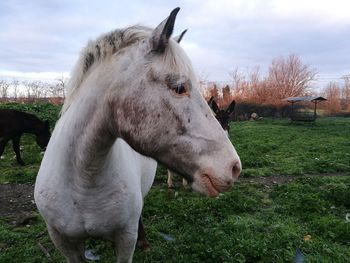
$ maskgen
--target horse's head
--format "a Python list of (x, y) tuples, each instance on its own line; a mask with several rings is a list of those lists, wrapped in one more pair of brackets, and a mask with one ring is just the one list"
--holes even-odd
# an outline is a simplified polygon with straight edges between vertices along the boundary
[(47, 121), (43, 122), (39, 125), (41, 126), (38, 133), (36, 135), (36, 141), (40, 148), (45, 149), (50, 139), (50, 131), (49, 122)]
[(208, 105), (199, 92), (198, 84), (189, 59), (178, 43), (182, 36), (175, 39), (171, 38), (176, 17), (179, 7), (171, 12), (170, 16), (157, 27), (144, 39), (135, 43), (129, 47), (129, 52), (121, 50), (114, 62), (113, 68), (121, 72), (121, 77), (112, 89), (109, 101), (114, 110), (113, 115), (116, 121), (115, 127), (117, 134), (128, 142), (134, 149), (143, 154), (152, 157), (172, 170), (180, 174), (191, 183), (193, 189), (201, 193), (211, 196), (216, 196), (221, 192), (228, 190), (241, 173), (241, 163), (236, 151), (223, 130), (218, 123)]
[(227, 109), (224, 110), (220, 109), (214, 100), (213, 96), (208, 102), (208, 104), (214, 112), (215, 114), (216, 119), (218, 120), (222, 127), (227, 133), (227, 137), (229, 134), (229, 128), (230, 130), (229, 124), (231, 120), (231, 116), (234, 110), (235, 106), (235, 101), (233, 100), (227, 108)]

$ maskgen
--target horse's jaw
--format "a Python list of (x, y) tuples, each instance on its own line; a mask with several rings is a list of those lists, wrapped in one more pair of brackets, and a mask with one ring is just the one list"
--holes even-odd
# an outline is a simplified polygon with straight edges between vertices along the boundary
[(232, 187), (234, 183), (238, 178), (241, 171), (241, 163), (239, 159), (226, 165), (222, 167), (215, 167), (215, 165), (207, 166), (199, 169), (194, 173), (193, 177), (193, 181), (191, 184), (192, 189), (201, 194), (211, 197), (217, 197), (220, 193), (228, 191)]

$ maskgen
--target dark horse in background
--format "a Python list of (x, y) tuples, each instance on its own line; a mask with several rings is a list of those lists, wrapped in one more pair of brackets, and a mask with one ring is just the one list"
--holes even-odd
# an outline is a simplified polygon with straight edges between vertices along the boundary
[(39, 146), (44, 150), (47, 145), (50, 138), (50, 129), (48, 121), (42, 121), (34, 115), (27, 113), (11, 109), (0, 109), (0, 157), (3, 153), (6, 145), (8, 141), (12, 140), (13, 149), (16, 154), (16, 159), (19, 164), (24, 165), (24, 163), (20, 155), (20, 139), (23, 133), (28, 133), (36, 135), (36, 141)]
[(214, 97), (211, 97), (209, 101), (208, 100), (208, 104), (215, 114), (216, 119), (218, 120), (220, 124), (227, 134), (228, 137), (229, 135), (229, 131), (230, 127), (229, 124), (232, 120), (232, 115), (234, 111), (235, 105), (236, 104), (235, 100), (232, 101), (226, 109), (220, 109), (216, 102), (215, 103)]

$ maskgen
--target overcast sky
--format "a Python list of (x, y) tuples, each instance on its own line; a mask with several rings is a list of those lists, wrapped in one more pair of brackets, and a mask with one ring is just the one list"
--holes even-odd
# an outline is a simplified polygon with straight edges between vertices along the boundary
[(111, 0), (92, 1), (88, 0), (0, 0), (0, 77), (22, 76), (40, 78), (55, 78), (62, 74), (68, 75), (77, 58), (80, 50), (89, 39), (94, 39), (102, 33), (118, 28), (139, 23), (153, 27), (166, 18), (172, 9), (179, 6), (181, 9), (177, 17), (174, 36), (185, 29), (189, 30), (181, 43), (192, 61), (196, 71), (201, 76), (214, 81), (230, 81), (229, 72), (238, 66), (243, 72), (259, 65), (262, 72), (266, 71), (268, 66), (273, 58), (294, 53), (299, 54), (303, 62), (317, 69), (319, 81), (314, 86), (320, 86), (329, 81), (339, 81), (341, 76), (350, 73), (350, 1), (344, 0), (295, 0), (291, 1), (283, 0), (199, 0), (175, 1), (157, 0), (153, 1)]

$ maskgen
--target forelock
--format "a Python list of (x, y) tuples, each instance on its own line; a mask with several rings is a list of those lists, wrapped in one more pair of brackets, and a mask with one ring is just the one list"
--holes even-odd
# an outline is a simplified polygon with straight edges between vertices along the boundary
[(189, 76), (192, 80), (196, 80), (196, 79), (192, 65), (191, 61), (190, 60), (187, 55), (178, 43), (172, 39), (169, 41), (169, 45), (165, 52), (163, 56), (163, 60), (164, 64), (167, 69), (175, 74), (181, 75), (185, 75)]

